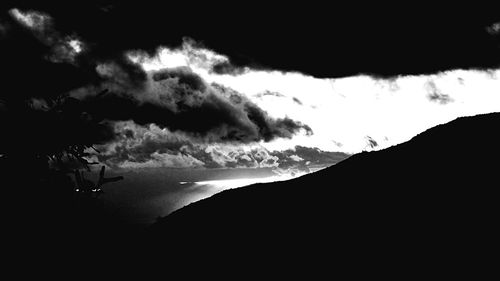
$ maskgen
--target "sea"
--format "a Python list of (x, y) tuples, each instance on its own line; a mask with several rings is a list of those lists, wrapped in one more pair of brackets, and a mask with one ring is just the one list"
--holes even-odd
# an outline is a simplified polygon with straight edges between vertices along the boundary
[[(166, 216), (178, 209), (227, 189), (237, 188), (257, 183), (271, 182), (291, 179), (305, 174), (308, 172), (282, 172), (272, 168), (206, 169), (158, 168), (144, 168), (131, 170), (109, 171), (106, 176), (123, 176), (124, 180), (108, 184), (103, 186), (103, 192), (98, 199), (105, 209), (123, 224), (133, 226), (142, 227), (152, 224), (158, 219)], [(325, 167), (312, 167), (309, 172), (320, 170)], [(98, 175), (94, 173), (87, 177), (91, 180)]]

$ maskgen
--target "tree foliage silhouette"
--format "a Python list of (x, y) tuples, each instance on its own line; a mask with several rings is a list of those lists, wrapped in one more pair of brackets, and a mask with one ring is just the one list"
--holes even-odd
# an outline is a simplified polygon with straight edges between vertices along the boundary
[[(4, 106), (0, 108), (0, 124), (3, 129), (4, 137), (0, 138), (0, 166), (7, 176), (13, 176), (19, 179), (28, 171), (30, 177), (24, 177), (21, 183), (30, 184), (53, 185), (53, 177), (62, 174), (66, 174), (74, 170), (86, 169), (90, 171), (90, 165), (99, 164), (88, 160), (91, 150), (98, 152), (94, 145), (108, 141), (114, 137), (114, 132), (111, 126), (104, 120), (90, 116), (80, 105), (80, 101), (64, 94), (51, 99), (45, 99), (41, 101), (33, 100), (14, 100), (6, 101)], [(104, 90), (99, 95), (104, 95), (108, 91)]]

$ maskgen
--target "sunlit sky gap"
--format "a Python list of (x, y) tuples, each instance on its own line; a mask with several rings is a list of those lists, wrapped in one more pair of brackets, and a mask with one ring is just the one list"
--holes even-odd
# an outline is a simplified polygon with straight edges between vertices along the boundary
[[(406, 141), (417, 134), (433, 126), (448, 122), (458, 117), (500, 111), (500, 69), (480, 70), (470, 70), (458, 69), (430, 75), (400, 76), (389, 79), (382, 79), (364, 75), (331, 79), (319, 79), (296, 72), (287, 72), (267, 70), (255, 70), (247, 67), (235, 74), (218, 74), (211, 71), (213, 64), (229, 61), (227, 57), (207, 49), (197, 47), (192, 40), (186, 40), (180, 49), (159, 48), (156, 56), (151, 57), (132, 51), (129, 56), (132, 60), (141, 64), (147, 72), (166, 68), (187, 67), (210, 83), (222, 84), (244, 94), (275, 118), (287, 116), (310, 126), (315, 134), (311, 136), (300, 134), (290, 139), (277, 139), (268, 143), (262, 142), (261, 145), (270, 150), (279, 150), (291, 148), (298, 144), (328, 151), (340, 151), (350, 153), (356, 153), (364, 150), (381, 149)], [(376, 146), (370, 145), (370, 139), (375, 140)]]

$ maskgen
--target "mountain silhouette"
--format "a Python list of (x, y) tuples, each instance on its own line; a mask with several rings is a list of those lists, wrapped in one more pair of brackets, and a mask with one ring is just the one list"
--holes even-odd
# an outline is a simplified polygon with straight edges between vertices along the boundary
[(215, 253), (259, 254), (259, 259), (315, 260), (320, 265), (353, 267), (354, 272), (388, 269), (422, 273), (437, 269), (461, 274), (473, 266), (487, 266), (492, 263), (491, 255), (499, 233), (496, 227), (498, 212), (498, 166), (500, 137), (497, 132), (500, 121), (500, 113), (457, 118), (449, 123), (432, 128), (399, 145), (378, 151), (359, 153), (329, 168), (288, 181), (260, 184), (224, 191), (206, 199), (191, 204), (161, 219), (149, 229), (156, 250), (168, 245), (170, 251), (178, 247), (187, 252), (200, 251)]
[[(397, 278), (406, 277), (470, 277), (488, 276), (496, 265), (494, 257), (497, 251), (498, 183), (497, 161), (500, 157), (500, 138), (496, 129), (500, 121), (500, 113), (461, 118), (425, 131), (406, 142), (383, 150), (359, 153), (328, 168), (288, 181), (252, 185), (222, 192), (184, 207), (163, 218), (144, 231), (133, 231), (116, 224), (95, 206), (85, 207), (80, 217), (66, 212), (72, 208), (59, 192), (48, 193), (33, 186), (34, 195), (26, 198), (22, 192), (4, 203), (3, 221), (7, 256), (14, 257), (28, 253), (34, 264), (54, 266), (54, 260), (46, 258), (46, 253), (53, 253), (60, 267), (74, 268), (78, 272), (84, 270), (105, 269), (115, 274), (137, 269), (142, 273), (157, 269), (170, 275), (180, 273), (186, 276), (196, 273), (228, 273), (238, 269), (241, 274), (259, 274), (269, 269), (275, 274), (314, 279), (326, 276), (348, 276), (352, 278), (380, 276)], [(15, 188), (5, 190), (10, 195)]]

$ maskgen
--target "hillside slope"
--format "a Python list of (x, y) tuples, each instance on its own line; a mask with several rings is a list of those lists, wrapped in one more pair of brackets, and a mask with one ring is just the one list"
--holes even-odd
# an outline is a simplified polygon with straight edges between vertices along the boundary
[(188, 249), (200, 249), (240, 251), (276, 251), (281, 257), (290, 251), (294, 257), (311, 254), (326, 253), (328, 257), (334, 256), (343, 260), (362, 256), (374, 261), (400, 262), (411, 258), (412, 264), (417, 260), (436, 264), (482, 260), (483, 265), (489, 261), (486, 256), (492, 249), (493, 243), (498, 235), (496, 228), (498, 213), (498, 166), (500, 137), (497, 133), (497, 128), (500, 123), (500, 113), (460, 118), (447, 124), (435, 127), (402, 144), (381, 151), (359, 153), (332, 167), (290, 181), (261, 184), (225, 191), (185, 207), (160, 220), (149, 230), (156, 236), (155, 247), (162, 246), (161, 241), (176, 241), (176, 245)]

